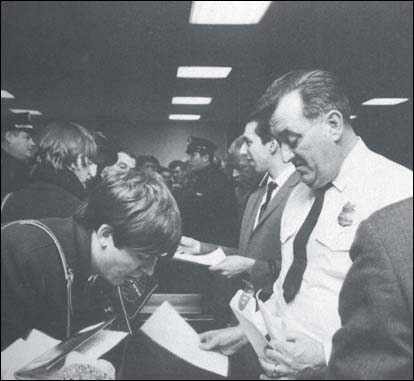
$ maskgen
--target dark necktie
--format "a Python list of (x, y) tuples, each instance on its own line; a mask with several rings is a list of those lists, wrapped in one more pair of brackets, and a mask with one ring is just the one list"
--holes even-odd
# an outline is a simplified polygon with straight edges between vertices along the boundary
[(266, 197), (264, 204), (261, 206), (259, 214), (259, 222), (262, 217), (265, 211), (271, 200), (272, 194), (275, 189), (276, 189), (277, 185), (277, 183), (273, 182), (269, 182), (267, 186)]
[(300, 288), (302, 280), (307, 264), (307, 259), (306, 248), (308, 240), (319, 218), (323, 205), (325, 192), (333, 185), (330, 183), (325, 186), (315, 191), (316, 196), (313, 204), (303, 224), (299, 230), (293, 242), (293, 256), (294, 256), (292, 264), (287, 273), (283, 286), (284, 298), (287, 304), (294, 299)]

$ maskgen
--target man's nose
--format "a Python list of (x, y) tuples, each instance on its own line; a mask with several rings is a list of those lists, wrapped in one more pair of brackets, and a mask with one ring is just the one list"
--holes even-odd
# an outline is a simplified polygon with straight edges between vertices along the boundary
[(282, 161), (285, 163), (289, 163), (294, 157), (295, 156), (291, 149), (289, 148), (287, 144), (282, 143), (281, 145), (281, 149)]
[(240, 148), (240, 155), (248, 155), (248, 151), (246, 142), (243, 142), (243, 143)]

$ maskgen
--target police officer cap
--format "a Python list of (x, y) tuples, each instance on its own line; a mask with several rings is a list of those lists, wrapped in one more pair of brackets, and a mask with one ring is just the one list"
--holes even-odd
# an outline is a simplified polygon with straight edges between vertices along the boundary
[(201, 154), (209, 154), (213, 155), (217, 148), (215, 144), (207, 139), (190, 136), (188, 140), (188, 144), (187, 148), (186, 153), (189, 154), (196, 152), (198, 152)]
[(35, 127), (32, 121), (31, 122), (31, 117), (30, 113), (17, 113), (19, 114), (14, 114), (8, 115), (5, 119), (4, 123), (2, 123), (2, 131), (19, 130), (33, 132), (35, 128)]

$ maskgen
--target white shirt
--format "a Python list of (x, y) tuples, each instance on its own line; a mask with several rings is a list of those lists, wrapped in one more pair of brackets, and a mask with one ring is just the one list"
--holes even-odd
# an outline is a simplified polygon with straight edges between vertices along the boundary
[[(349, 255), (349, 251), (359, 223), (375, 211), (385, 206), (412, 196), (413, 180), (412, 171), (369, 150), (360, 138), (343, 163), (332, 187), (326, 191), (323, 207), (320, 216), (307, 244), (307, 265), (299, 292), (291, 303), (286, 304), (283, 295), (283, 283), (293, 260), (293, 241), (310, 210), (315, 198), (313, 191), (303, 183), (299, 183), (292, 192), (284, 210), (281, 223), (282, 264), (279, 279), (275, 282), (272, 296), (265, 304), (276, 320), (282, 319), (288, 329), (298, 330), (321, 342), (324, 346), (326, 363), (330, 358), (332, 336), (341, 326), (338, 310), (339, 293), (346, 275), (352, 263)], [(256, 314), (255, 321), (262, 333), (266, 333), (263, 321), (260, 314)], [(344, 205), (351, 205), (355, 211), (343, 214)], [(337, 219), (340, 215), (353, 224), (344, 227), (343, 219)]]
[(267, 193), (267, 187), (270, 182), (275, 182), (278, 186), (272, 191), (271, 198), (269, 204), (270, 204), (274, 197), (278, 192), (281, 187), (285, 184), (290, 177), (295, 171), (295, 167), (291, 164), (289, 164), (286, 169), (279, 174), (275, 180), (270, 174), (271, 173), (266, 174), (261, 183), (261, 187), (263, 183), (267, 176), (266, 189), (265, 191), (255, 219), (254, 228), (256, 228), (259, 221), (260, 211), (262, 207), (265, 202)]

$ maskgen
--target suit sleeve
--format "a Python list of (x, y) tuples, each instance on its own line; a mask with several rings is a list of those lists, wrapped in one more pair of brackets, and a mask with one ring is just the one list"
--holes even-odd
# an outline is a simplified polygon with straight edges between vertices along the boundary
[(339, 299), (339, 311), (343, 327), (337, 331), (333, 338), (333, 348), (327, 375), (327, 379), (395, 379), (412, 378), (412, 316), (411, 320), (393, 267), (382, 239), (371, 224), (365, 222), (360, 225), (354, 244), (351, 249), (351, 256), (354, 262), (345, 280)]

